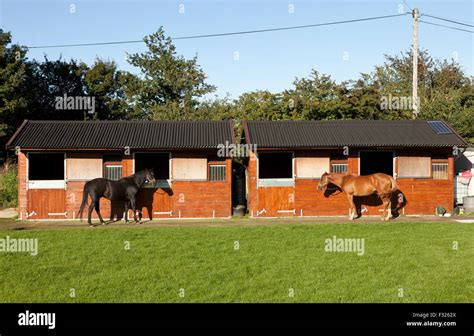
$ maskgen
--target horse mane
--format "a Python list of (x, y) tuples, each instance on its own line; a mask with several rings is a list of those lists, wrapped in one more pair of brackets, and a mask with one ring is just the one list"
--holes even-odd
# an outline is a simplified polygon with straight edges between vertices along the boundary
[(140, 178), (144, 177), (145, 173), (145, 170), (141, 170), (133, 174), (122, 178), (123, 180), (127, 180), (135, 182), (135, 183), (138, 187), (142, 187), (141, 186), (139, 182), (141, 181), (137, 181), (137, 178)]
[[(335, 173), (324, 173), (329, 177), (327, 177), (329, 182), (341, 188), (342, 183), (346, 177), (354, 175), (353, 174)], [(340, 182), (338, 178), (337, 182), (334, 177), (340, 178)], [(324, 174), (323, 175), (324, 177)]]

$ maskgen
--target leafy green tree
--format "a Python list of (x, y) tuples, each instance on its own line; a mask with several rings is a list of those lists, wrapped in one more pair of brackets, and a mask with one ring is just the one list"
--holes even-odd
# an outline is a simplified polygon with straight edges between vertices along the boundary
[(260, 120), (278, 120), (285, 119), (281, 112), (281, 100), (279, 96), (268, 91), (252, 91), (254, 92), (243, 93), (235, 103), (239, 119)]
[(183, 56), (178, 55), (170, 37), (166, 37), (162, 26), (158, 31), (144, 38), (148, 51), (129, 55), (128, 59), (130, 63), (141, 71), (140, 81), (138, 85), (136, 94), (138, 107), (142, 110), (142, 117), (151, 119), (191, 120), (195, 118), (200, 98), (214, 91), (215, 87), (206, 82), (206, 75), (197, 63), (197, 56), (187, 60)]
[(232, 119), (236, 120), (240, 120), (240, 116), (235, 103), (228, 94), (224, 98), (220, 98), (217, 96), (200, 101), (199, 105), (196, 112), (195, 117), (196, 120), (228, 120)]
[[(460, 65), (454, 60), (444, 60), (434, 59), (425, 51), (420, 51), (418, 62), (419, 85), (418, 90), (420, 102), (420, 112), (417, 118), (426, 119), (441, 119), (446, 121), (451, 125), (464, 137), (468, 139), (474, 138), (474, 129), (473, 122), (474, 118), (473, 87), (472, 78), (468, 78), (464, 73)], [(382, 65), (376, 67), (370, 78), (372, 84), (382, 96), (411, 97), (412, 84), (412, 55), (410, 51), (396, 56), (386, 56), (386, 62)], [(404, 119), (412, 117), (412, 109), (383, 111), (381, 117), (385, 119)]]
[(45, 56), (44, 61), (40, 62), (35, 60), (28, 63), (26, 70), (26, 81), (28, 84), (28, 88), (24, 94), (28, 102), (28, 111), (26, 115), (21, 116), (20, 120), (25, 118), (40, 119), (63, 120), (80, 120), (86, 118), (87, 111), (78, 109), (57, 109), (57, 99), (65, 96), (70, 97), (74, 97), (78, 96), (82, 97), (87, 95), (84, 79), (85, 74), (88, 68), (84, 63), (79, 63), (75, 60), (65, 61), (61, 59), (51, 61)]
[(354, 81), (350, 81), (346, 84), (349, 88), (343, 97), (344, 100), (350, 107), (345, 116), (346, 119), (363, 119), (370, 120), (381, 119), (381, 100), (380, 93), (370, 81), (369, 75), (361, 74), (361, 78)]
[(0, 143), (4, 142), (6, 136), (12, 132), (17, 125), (11, 120), (14, 120), (17, 112), (21, 110), (24, 111), (27, 105), (27, 101), (23, 94), (22, 89), (25, 83), (25, 56), (26, 52), (24, 48), (17, 45), (11, 45), (11, 34), (0, 29), (0, 139), (4, 139)]
[(17, 173), (17, 165), (11, 160), (7, 160), (3, 167), (0, 167), (0, 207), (13, 207), (17, 206), (18, 195), (17, 186), (18, 188)]
[(111, 120), (134, 119), (135, 113), (133, 99), (133, 92), (137, 89), (137, 77), (127, 72), (119, 71), (115, 62), (96, 59), (93, 65), (85, 72), (84, 80), (87, 90), (88, 95), (95, 98), (96, 110), (94, 118), (106, 120)]

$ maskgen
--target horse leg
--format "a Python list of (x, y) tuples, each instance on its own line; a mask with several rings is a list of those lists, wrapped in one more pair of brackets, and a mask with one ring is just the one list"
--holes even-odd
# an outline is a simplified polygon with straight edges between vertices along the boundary
[(352, 220), (354, 219), (355, 213), (354, 215), (355, 210), (355, 206), (353, 200), (353, 195), (351, 194), (347, 194), (348, 199), (349, 203), (349, 219)]
[(128, 217), (129, 205), (129, 201), (127, 200), (125, 200), (125, 206), (124, 219), (127, 224), (128, 221)]
[(388, 220), (387, 216), (386, 218), (385, 215), (386, 211), (387, 213), (388, 204), (389, 206), (389, 201), (388, 201), (386, 196), (384, 195), (385, 196), (381, 196), (381, 197), (383, 204), (383, 210), (381, 220)]
[(97, 213), (101, 224), (104, 225), (105, 225), (105, 223), (100, 213), (100, 199), (98, 199), (95, 203), (95, 209)]
[(390, 194), (387, 198), (387, 203), (388, 207), (387, 208), (388, 212), (387, 215), (386, 220), (390, 220), (392, 217), (392, 207), (391, 196)]
[(91, 219), (92, 212), (95, 206), (95, 201), (93, 200), (92, 199), (88, 209), (88, 222), (89, 226), (93, 226)]
[(134, 219), (135, 222), (138, 223), (136, 212), (136, 202), (135, 198), (131, 198), (130, 201), (131, 206), (133, 211)]

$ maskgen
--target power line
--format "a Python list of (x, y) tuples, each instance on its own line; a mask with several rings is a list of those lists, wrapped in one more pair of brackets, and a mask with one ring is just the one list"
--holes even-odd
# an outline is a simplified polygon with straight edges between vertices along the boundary
[(474, 33), (474, 31), (472, 31), (460, 28), (444, 25), (439, 24), (422, 20), (420, 20), (418, 21), (427, 24), (441, 27), (450, 29), (462, 31), (470, 33)]
[(192, 36), (188, 36), (173, 38), (175, 40), (188, 39), (201, 38), (214, 37), (236, 35), (247, 34), (268, 32), (288, 30), (308, 28), (315, 27), (333, 25), (349, 23), (367, 21), (395, 17), (408, 15), (406, 13), (401, 14), (382, 16), (365, 18), (340, 21), (331, 22), (315, 24), (296, 26), (289, 27), (275, 28), (256, 30), (245, 31), (226, 33), (216, 34), (202, 35)]
[(423, 14), (424, 16), (440, 20), (448, 22), (453, 23), (470, 27), (474, 27), (474, 25), (470, 24), (462, 23), (462, 22), (451, 19), (444, 18), (430, 15), (428, 14)]
[(403, 0), (404, 4), (411, 10), (409, 11), (413, 11), (413, 10), (409, 5), (406, 0)]
[(145, 41), (141, 40), (129, 40), (127, 41), (123, 41), (103, 42), (86, 43), (78, 44), (69, 44), (55, 45), (35, 46), (28, 46), (25, 48), (32, 49), (40, 49), (51, 48), (70, 47), (74, 47), (93, 46), (106, 45), (125, 44), (142, 43)]
[[(249, 34), (270, 32), (290, 30), (309, 28), (316, 27), (350, 23), (368, 21), (377, 20), (408, 15), (408, 13), (399, 14), (356, 19), (313, 24), (296, 26), (274, 28), (255, 30), (211, 34), (183, 36), (171, 38), (173, 40), (183, 40), (205, 38), (228, 36)], [(99, 46), (100, 45), (128, 44), (137, 43), (143, 43), (143, 40), (129, 40), (127, 41), (99, 42), (90, 43), (74, 44), (51, 45), (37, 46), (32, 46), (26, 47), (30, 49), (61, 48), (66, 47)]]

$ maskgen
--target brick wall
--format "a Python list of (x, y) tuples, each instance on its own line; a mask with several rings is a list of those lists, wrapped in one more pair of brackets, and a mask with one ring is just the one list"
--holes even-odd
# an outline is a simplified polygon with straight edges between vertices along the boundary
[(18, 203), (19, 219), (25, 219), (26, 215), (28, 211), (28, 203), (27, 180), (27, 161), (26, 154), (21, 151), (18, 155)]

